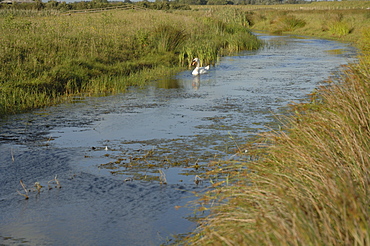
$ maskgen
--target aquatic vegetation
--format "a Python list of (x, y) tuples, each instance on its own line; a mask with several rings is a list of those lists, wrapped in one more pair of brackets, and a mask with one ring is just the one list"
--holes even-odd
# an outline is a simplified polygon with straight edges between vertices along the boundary
[(43, 186), (38, 182), (35, 182), (34, 185), (35, 189), (36, 189), (38, 194), (39, 194)]
[(167, 184), (167, 181), (165, 173), (164, 174), (163, 170), (159, 169), (160, 177), (159, 176), (160, 184)]
[(53, 183), (55, 188), (60, 188), (58, 189), (62, 188), (62, 187), (58, 179), (57, 180), (57, 175), (55, 175), (54, 179), (49, 181), (48, 182), (48, 188), (49, 190), (53, 188), (52, 185)]
[[(32, 189), (28, 189), (22, 180), (20, 180), (20, 184), (22, 187), (24, 191), (24, 193), (21, 193), (21, 192), (17, 190), (17, 193), (20, 195), (24, 196), (26, 200), (29, 199), (29, 193), (32, 192), (37, 192), (39, 195), (42, 190), (43, 186), (39, 183), (41, 182), (35, 182)], [(58, 189), (62, 188), (62, 187), (58, 179), (57, 178), (57, 174), (52, 180), (48, 181), (47, 186), (48, 184), (48, 189), (50, 190), (54, 188), (58, 188)]]
[(194, 179), (194, 183), (198, 185), (199, 184), (203, 182), (203, 180), (200, 176), (196, 175), (195, 175)]

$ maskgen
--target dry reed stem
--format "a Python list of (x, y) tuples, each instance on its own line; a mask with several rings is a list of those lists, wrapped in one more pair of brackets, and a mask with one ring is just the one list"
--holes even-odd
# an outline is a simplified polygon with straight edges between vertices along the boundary
[(22, 187), (25, 192), (25, 194), (22, 193), (17, 190), (17, 193), (25, 197), (26, 201), (28, 198), (29, 200), (28, 191), (25, 185), (21, 179), (20, 182), (20, 183)]
[(167, 181), (165, 173), (160, 169), (159, 168), (160, 178), (159, 176), (160, 184), (167, 184)]
[(55, 183), (55, 188), (62, 188), (62, 187), (58, 179), (57, 180), (57, 175), (55, 175), (54, 179), (53, 179), (49, 181), (48, 182), (48, 186), (49, 190), (52, 189), (51, 185), (49, 184), (54, 183)]

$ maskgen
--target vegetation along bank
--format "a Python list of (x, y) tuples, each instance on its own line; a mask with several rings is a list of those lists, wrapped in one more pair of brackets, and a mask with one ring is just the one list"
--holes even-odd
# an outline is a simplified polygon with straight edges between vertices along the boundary
[(210, 210), (210, 215), (201, 220), (198, 228), (184, 243), (190, 245), (370, 245), (370, 127), (370, 33), (369, 12), (361, 10), (333, 11), (280, 11), (263, 9), (253, 12), (255, 27), (280, 33), (307, 34), (334, 39), (350, 41), (359, 48), (358, 63), (349, 65), (337, 79), (327, 81), (327, 85), (317, 89), (306, 103), (292, 105), (289, 109), (291, 115), (281, 118), (281, 128), (263, 134), (255, 141), (240, 148), (240, 155), (246, 161), (214, 162), (215, 171), (209, 173), (210, 177), (226, 176), (225, 180), (214, 184), (215, 188), (199, 198), (200, 210)]
[(215, 62), (220, 55), (247, 49), (257, 49), (261, 44), (244, 24), (244, 20), (227, 15), (224, 11), (206, 14), (202, 11), (179, 10), (171, 12), (149, 10), (114, 10), (89, 13), (68, 13), (60, 12), (53, 14), (47, 10), (32, 10), (2, 9), (0, 13), (0, 85), (0, 115), (12, 114), (57, 103), (77, 93), (92, 95), (120, 92), (133, 85), (141, 86), (148, 82), (186, 68), (194, 57), (198, 57), (204, 62)]

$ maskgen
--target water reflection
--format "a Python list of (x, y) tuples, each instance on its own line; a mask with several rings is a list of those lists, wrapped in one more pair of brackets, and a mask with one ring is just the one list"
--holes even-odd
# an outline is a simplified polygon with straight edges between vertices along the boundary
[(199, 89), (200, 85), (200, 75), (195, 75), (197, 76), (193, 76), (192, 86), (195, 91), (197, 91)]
[(172, 89), (181, 88), (182, 86), (179, 81), (178, 79), (171, 77), (172, 78), (167, 78), (159, 80), (156, 83), (158, 88), (167, 89)]
[[(174, 77), (162, 79), (155, 81), (156, 88), (165, 89), (183, 89), (187, 87), (188, 87), (187, 82), (185, 82), (182, 79), (175, 76)], [(193, 78), (192, 81), (191, 85), (195, 92), (196, 91), (200, 88), (200, 75), (194, 75), (196, 76), (190, 75)], [(188, 72), (185, 72), (187, 75), (191, 73), (187, 71)]]

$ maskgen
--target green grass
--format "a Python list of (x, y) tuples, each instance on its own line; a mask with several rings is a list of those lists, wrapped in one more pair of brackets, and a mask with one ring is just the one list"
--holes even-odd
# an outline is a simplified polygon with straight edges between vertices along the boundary
[[(76, 93), (82, 93), (86, 95), (123, 92), (127, 86), (142, 85), (157, 78), (150, 75), (154, 71), (179, 71), (179, 67), (185, 70), (195, 56), (207, 63), (214, 62), (218, 56), (244, 49), (257, 49), (261, 43), (244, 27), (230, 18), (221, 20), (216, 13), (205, 18), (199, 11), (175, 11), (169, 12), (149, 10), (114, 10), (97, 13), (84, 13), (65, 15), (60, 13), (51, 15), (49, 10), (41, 11), (5, 10), (0, 15), (0, 80), (2, 96), (0, 98), (0, 115), (12, 114), (57, 103)], [(167, 73), (157, 73), (157, 76), (167, 76)], [(220, 35), (214, 36), (215, 31)]]
[[(245, 160), (241, 162), (214, 162), (214, 171), (209, 173), (210, 178), (224, 176), (224, 180), (214, 184), (214, 188), (202, 195), (197, 202), (200, 206), (200, 210), (210, 210), (210, 215), (199, 221), (199, 228), (184, 241), (185, 245), (323, 245), (370, 245), (370, 185), (370, 84), (370, 29), (356, 26), (362, 30), (356, 45), (361, 48), (358, 64), (352, 64), (343, 69), (343, 75), (334, 81), (328, 81), (327, 85), (319, 88), (312, 94), (309, 102), (290, 106), (290, 115), (282, 118), (280, 128), (263, 134), (255, 141), (246, 144), (239, 153)], [(344, 17), (335, 21), (343, 21)]]

